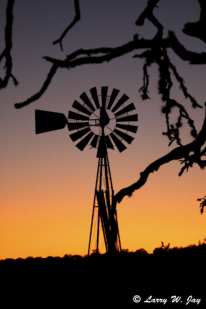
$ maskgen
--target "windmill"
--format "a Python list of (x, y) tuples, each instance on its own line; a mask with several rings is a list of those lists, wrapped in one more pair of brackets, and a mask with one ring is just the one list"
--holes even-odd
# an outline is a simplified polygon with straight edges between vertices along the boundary
[[(108, 87), (104, 85), (101, 89), (101, 95), (98, 95), (96, 87), (90, 88), (90, 97), (84, 91), (80, 96), (81, 101), (74, 100), (72, 106), (75, 111), (69, 111), (67, 120), (65, 114), (40, 110), (35, 110), (35, 116), (36, 134), (62, 129), (67, 125), (70, 133), (70, 137), (73, 142), (77, 142), (76, 147), (83, 151), (88, 144), (92, 148), (97, 148), (97, 152), (98, 164), (91, 223), (88, 250), (88, 256), (91, 251), (91, 242), (92, 236), (95, 232), (95, 245), (96, 247), (94, 251), (98, 252), (99, 248), (99, 243), (100, 223), (102, 229), (106, 251), (112, 252), (121, 251), (121, 245), (117, 217), (116, 206), (114, 202), (114, 193), (110, 168), (107, 149), (113, 149), (117, 148), (120, 153), (127, 148), (124, 143), (130, 144), (134, 138), (131, 134), (136, 134), (138, 127), (136, 123), (138, 120), (137, 114), (129, 114), (136, 111), (135, 107), (133, 103), (127, 104), (129, 97), (125, 94), (121, 95), (117, 100), (120, 90), (113, 88), (110, 96), (108, 93)], [(96, 216), (96, 231), (94, 231), (94, 219)]]

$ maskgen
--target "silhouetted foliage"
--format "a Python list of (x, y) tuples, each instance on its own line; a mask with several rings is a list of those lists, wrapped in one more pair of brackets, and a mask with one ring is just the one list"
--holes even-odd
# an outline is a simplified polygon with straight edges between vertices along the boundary
[(200, 206), (201, 210), (200, 208), (201, 215), (204, 211), (204, 207), (206, 206), (206, 196), (203, 198), (197, 199), (197, 201), (201, 201)]
[[(37, 258), (29, 257), (25, 259), (12, 259), (0, 260), (0, 284), (11, 293), (18, 290), (18, 299), (15, 299), (16, 305), (19, 299), (22, 304), (28, 304), (28, 301), (37, 302), (39, 308), (39, 304), (45, 301), (47, 307), (50, 305), (54, 306), (53, 302), (56, 300), (60, 308), (63, 303), (68, 306), (74, 302), (85, 306), (87, 304), (97, 304), (101, 299), (101, 304), (126, 305), (133, 304), (133, 295), (141, 295), (142, 298), (157, 294), (160, 297), (171, 297), (171, 295), (181, 295), (182, 300), (190, 295), (197, 297), (202, 297), (206, 290), (199, 277), (205, 277), (206, 271), (204, 267), (199, 268), (199, 262), (204, 260), (206, 256), (206, 244), (192, 245), (185, 248), (170, 248), (162, 243), (162, 247), (154, 249), (154, 254), (149, 254), (144, 249), (140, 249), (134, 252), (130, 252), (125, 248), (122, 253), (115, 254), (115, 256), (107, 253), (103, 254), (95, 254), (88, 256), (82, 257), (78, 255), (66, 255), (62, 258), (58, 257)], [(203, 297), (201, 305), (206, 301)]]
[(141, 257), (149, 255), (149, 254), (145, 249), (141, 248), (141, 249), (136, 250), (134, 253), (135, 256), (137, 257)]
[(162, 244), (161, 247), (157, 248), (154, 249), (153, 254), (159, 254), (167, 252), (167, 251), (171, 249), (169, 249), (170, 245), (169, 243), (166, 247), (165, 247), (163, 242), (160, 243)]

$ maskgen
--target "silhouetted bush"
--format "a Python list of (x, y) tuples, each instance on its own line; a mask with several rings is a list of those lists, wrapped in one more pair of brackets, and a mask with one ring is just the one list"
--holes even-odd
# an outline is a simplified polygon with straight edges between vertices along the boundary
[(129, 302), (133, 303), (132, 299), (134, 295), (138, 294), (142, 297), (156, 294), (162, 297), (165, 295), (192, 295), (197, 294), (196, 297), (200, 296), (206, 292), (201, 280), (205, 278), (206, 271), (202, 264), (206, 256), (206, 244), (199, 245), (191, 245), (185, 248), (171, 248), (162, 246), (154, 249), (154, 254), (150, 254), (142, 248), (133, 252), (126, 250), (120, 253), (113, 255), (108, 253), (102, 254), (92, 254), (89, 256), (71, 255), (65, 254), (63, 258), (57, 257), (37, 258), (29, 257), (25, 259), (12, 259), (0, 260), (0, 284), (11, 293), (16, 289), (20, 289), (20, 298), (28, 297), (37, 299), (43, 294), (52, 304), (52, 299), (59, 295), (59, 300), (65, 300), (67, 305), (71, 304), (71, 299), (83, 304), (92, 303), (99, 303), (99, 298), (107, 303), (113, 299), (115, 305)]

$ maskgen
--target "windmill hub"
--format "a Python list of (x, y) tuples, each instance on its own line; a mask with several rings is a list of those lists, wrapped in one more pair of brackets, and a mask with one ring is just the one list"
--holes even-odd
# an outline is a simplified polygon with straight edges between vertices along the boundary
[(103, 117), (104, 113), (101, 112), (101, 108), (100, 108), (96, 110), (92, 113), (89, 119), (89, 125), (91, 129), (91, 131), (97, 135), (101, 135), (101, 128), (104, 128), (104, 135), (106, 136), (113, 132), (116, 126), (116, 121), (114, 113), (110, 110), (106, 108), (105, 109), (106, 115), (107, 115), (105, 120)]
[(106, 125), (108, 125), (110, 121), (110, 119), (106, 111), (105, 107), (101, 106), (103, 107), (100, 107), (100, 125), (103, 129)]

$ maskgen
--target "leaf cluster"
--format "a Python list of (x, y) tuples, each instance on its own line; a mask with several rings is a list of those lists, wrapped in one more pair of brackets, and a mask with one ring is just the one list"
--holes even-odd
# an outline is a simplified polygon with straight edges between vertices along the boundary
[[(200, 205), (200, 209), (201, 215), (204, 211), (204, 207), (206, 206), (206, 195), (204, 198), (200, 198), (196, 200), (199, 201), (201, 201)], [(205, 237), (204, 242), (206, 239)]]

